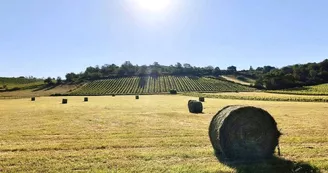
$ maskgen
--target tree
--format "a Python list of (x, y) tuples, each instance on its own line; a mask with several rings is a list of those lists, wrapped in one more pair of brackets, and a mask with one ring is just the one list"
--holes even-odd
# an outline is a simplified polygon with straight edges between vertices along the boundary
[(137, 75), (142, 76), (146, 75), (147, 73), (148, 67), (146, 65), (142, 65), (141, 68), (140, 66), (137, 72)]
[(89, 79), (94, 80), (101, 78), (101, 73), (97, 72), (92, 72), (94, 73), (89, 73), (89, 77), (88, 75)]
[(177, 64), (175, 66), (176, 68), (181, 69), (182, 67), (181, 63), (177, 62)]
[(318, 71), (312, 70), (309, 72), (311, 78), (314, 79), (315, 79), (318, 73), (316, 72)]
[(228, 73), (232, 74), (237, 72), (237, 68), (234, 66), (231, 66), (227, 67), (227, 69)]
[(212, 73), (213, 73), (214, 76), (218, 76), (221, 75), (221, 71), (219, 67), (215, 67)]
[(160, 64), (158, 62), (154, 62), (153, 65), (155, 67), (160, 67)]
[(131, 62), (129, 61), (125, 61), (121, 66), (119, 69), (118, 74), (121, 76), (131, 76), (135, 74), (136, 72), (135, 68)]
[(49, 77), (45, 79), (44, 82), (45, 83), (49, 85), (53, 84), (52, 78), (50, 77)]
[(77, 79), (78, 77), (79, 76), (72, 72), (70, 73), (68, 73), (65, 75), (67, 83), (68, 82), (75, 82)]
[(185, 68), (192, 68), (192, 66), (190, 64), (186, 63), (184, 63), (183, 66)]
[(150, 74), (150, 75), (155, 77), (159, 76), (160, 73), (157, 68), (152, 68)]
[(184, 64), (183, 65), (183, 73), (187, 75), (192, 75), (193, 73), (193, 68), (190, 64), (186, 63)]
[(203, 74), (206, 75), (212, 75), (213, 70), (214, 70), (213, 66), (208, 66), (204, 68), (203, 69)]
[(61, 84), (62, 82), (62, 81), (61, 77), (58, 76), (56, 80), (57, 84)]
[(183, 68), (181, 64), (181, 63), (178, 62), (175, 66), (173, 73), (173, 74), (177, 75), (181, 75), (183, 72)]
[(274, 69), (275, 69), (275, 67), (269, 66), (264, 66), (263, 69), (263, 73), (267, 73)]

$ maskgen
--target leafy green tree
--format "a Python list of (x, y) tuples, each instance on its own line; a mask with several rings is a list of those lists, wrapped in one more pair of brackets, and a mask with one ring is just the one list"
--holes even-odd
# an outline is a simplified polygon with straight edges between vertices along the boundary
[(270, 71), (275, 69), (275, 67), (269, 66), (264, 66), (263, 69), (263, 73), (267, 73), (270, 72)]
[(65, 75), (67, 83), (68, 82), (74, 82), (78, 79), (78, 75), (72, 72), (70, 73), (68, 73)]
[(219, 67), (215, 67), (212, 73), (213, 73), (214, 76), (218, 76), (221, 75), (221, 71)]
[(62, 84), (62, 81), (61, 77), (58, 76), (56, 80), (57, 84)]
[(229, 66), (228, 68), (227, 66), (227, 71), (228, 73), (233, 74), (237, 72), (237, 68), (234, 66)]
[(44, 82), (45, 83), (49, 85), (53, 84), (52, 78), (50, 77), (49, 77), (45, 79)]
[(204, 67), (203, 70), (203, 74), (206, 75), (212, 75), (213, 70), (214, 70), (213, 66), (206, 66), (208, 67)]
[(148, 67), (145, 65), (141, 65), (143, 66), (139, 67), (137, 74), (137, 75), (142, 76), (147, 75), (147, 73)]
[(318, 71), (312, 70), (309, 72), (310, 77), (313, 79), (315, 79), (316, 78), (318, 73), (316, 72)]

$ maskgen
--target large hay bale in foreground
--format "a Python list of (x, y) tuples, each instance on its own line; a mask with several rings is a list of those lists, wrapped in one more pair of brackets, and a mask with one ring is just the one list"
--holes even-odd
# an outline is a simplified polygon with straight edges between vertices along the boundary
[(201, 102), (205, 102), (205, 98), (203, 97), (199, 97), (199, 101)]
[(88, 102), (88, 97), (84, 97), (84, 102)]
[(33, 97), (32, 96), (31, 101), (35, 101), (35, 97)]
[(266, 111), (259, 108), (248, 106), (241, 106), (235, 105), (233, 106), (228, 106), (219, 111), (213, 118), (210, 124), (209, 131), (209, 136), (213, 147), (217, 156), (224, 159), (243, 160), (257, 160), (272, 157), (276, 146), (278, 145), (280, 133), (277, 128), (277, 124), (271, 115)]
[(62, 104), (67, 104), (68, 102), (68, 100), (66, 99), (62, 99)]
[(188, 103), (188, 108), (190, 113), (202, 113), (203, 109), (203, 107), (202, 103), (196, 100), (189, 100)]

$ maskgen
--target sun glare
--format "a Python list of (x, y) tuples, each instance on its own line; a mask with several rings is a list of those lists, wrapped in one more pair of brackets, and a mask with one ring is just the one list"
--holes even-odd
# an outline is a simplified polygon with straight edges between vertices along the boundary
[(164, 10), (168, 9), (171, 4), (172, 0), (134, 0), (136, 5), (140, 8), (144, 10), (146, 10), (156, 12), (164, 11)]

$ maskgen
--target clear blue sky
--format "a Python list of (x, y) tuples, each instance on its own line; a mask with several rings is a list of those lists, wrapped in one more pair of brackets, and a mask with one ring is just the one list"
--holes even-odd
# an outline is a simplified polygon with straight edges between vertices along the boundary
[(119, 65), (128, 60), (137, 65), (150, 64), (155, 61), (165, 65), (175, 64), (176, 62), (189, 63), (194, 66), (218, 66), (223, 69), (230, 65), (236, 65), (239, 69), (267, 65), (272, 65), (278, 67), (297, 63), (318, 62), (328, 57), (328, 0), (322, 0), (223, 0), (170, 0), (153, 0), (165, 5), (159, 5), (147, 0), (0, 0), (0, 76), (25, 76), (32, 75), (37, 77), (58, 76), (63, 76), (68, 72), (81, 72), (88, 66), (92, 66), (115, 63)]

